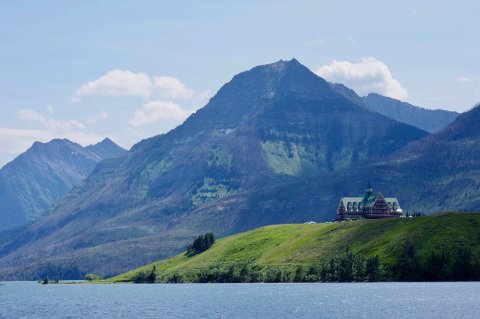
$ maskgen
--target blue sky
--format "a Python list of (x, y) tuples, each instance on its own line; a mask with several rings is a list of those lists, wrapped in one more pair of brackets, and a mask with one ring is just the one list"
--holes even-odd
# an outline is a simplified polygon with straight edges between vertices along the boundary
[(323, 77), (350, 85), (361, 94), (375, 91), (424, 107), (465, 111), (480, 101), (480, 85), (478, 21), (480, 5), (475, 1), (264, 1), (116, 1), (48, 1), (0, 1), (0, 165), (4, 164), (29, 147), (35, 140), (46, 141), (55, 137), (68, 138), (83, 145), (93, 143), (107, 136), (127, 148), (141, 139), (165, 132), (182, 122), (186, 116), (201, 106), (226, 82), (235, 74), (258, 65), (294, 57)]

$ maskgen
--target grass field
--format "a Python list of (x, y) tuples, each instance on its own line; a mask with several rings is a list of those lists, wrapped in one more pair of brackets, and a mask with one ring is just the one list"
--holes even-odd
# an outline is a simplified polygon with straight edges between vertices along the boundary
[(347, 251), (366, 258), (377, 256), (383, 265), (395, 265), (403, 252), (407, 242), (415, 247), (418, 258), (428, 258), (432, 251), (439, 253), (444, 252), (454, 252), (461, 248), (468, 248), (474, 256), (478, 256), (480, 252), (480, 214), (470, 213), (444, 213), (425, 217), (351, 221), (336, 223), (328, 223), (308, 225), (300, 224), (273, 225), (217, 240), (210, 249), (198, 255), (188, 257), (183, 253), (168, 259), (159, 261), (106, 280), (103, 282), (132, 282), (139, 273), (155, 270), (157, 281), (177, 275), (188, 278), (207, 269), (225, 269), (232, 265), (241, 263), (256, 267), (279, 267), (292, 270), (296, 267), (307, 267), (324, 262)]

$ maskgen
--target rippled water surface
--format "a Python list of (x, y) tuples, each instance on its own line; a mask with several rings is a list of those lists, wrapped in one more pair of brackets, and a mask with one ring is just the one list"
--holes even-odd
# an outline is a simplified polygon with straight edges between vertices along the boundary
[(480, 318), (480, 283), (349, 283), (281, 284), (235, 284), (135, 285), (131, 284), (97, 285), (84, 284), (70, 285), (50, 285), (46, 286), (31, 282), (5, 282), (0, 285), (0, 318), (207, 318)]

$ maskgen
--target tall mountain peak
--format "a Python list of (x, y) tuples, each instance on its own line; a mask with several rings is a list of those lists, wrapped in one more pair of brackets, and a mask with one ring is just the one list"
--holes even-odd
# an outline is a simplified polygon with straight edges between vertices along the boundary
[[(302, 65), (297, 59), (293, 58), (290, 60), (282, 60), (282, 59), (275, 62), (263, 65), (255, 66), (257, 67), (252, 68), (252, 70), (257, 69), (268, 69), (275, 70), (278, 72), (283, 72), (287, 69), (292, 68), (309, 69)], [(245, 71), (248, 72), (250, 71)]]
[(261, 65), (235, 75), (231, 81), (222, 86), (217, 93), (204, 108), (200, 110), (187, 120), (187, 126), (190, 132), (191, 126), (195, 126), (203, 128), (211, 126), (221, 128), (232, 128), (238, 126), (245, 119), (251, 117), (253, 113), (259, 112), (266, 105), (266, 101), (286, 95), (294, 95), (316, 97), (322, 97), (338, 94), (331, 90), (327, 82), (315, 74), (295, 59), (287, 61), (282, 60), (269, 64)]
[(54, 139), (46, 143), (36, 142), (26, 151), (0, 169), (0, 218), (1, 222), (0, 229), (15, 227), (36, 219), (56, 200), (84, 180), (93, 170), (100, 161), (125, 154), (126, 150), (118, 146), (108, 139), (94, 145), (84, 147), (67, 139)]
[[(241, 73), (237, 75), (228, 83), (223, 87), (239, 85), (241, 89), (246, 83), (244, 82), (253, 82), (257, 85), (261, 85), (258, 88), (268, 92), (275, 92), (283, 90), (298, 91), (309, 89), (313, 86), (322, 86), (322, 89), (328, 89), (327, 82), (315, 74), (308, 68), (295, 59), (287, 61), (281, 60), (273, 63), (257, 66), (247, 71)], [(222, 89), (218, 92), (221, 93)]]
[(55, 138), (47, 142), (45, 142), (35, 141), (32, 146), (39, 147), (48, 147), (61, 145), (72, 144), (79, 145), (67, 139), (63, 138), (64, 139), (59, 138)]
[[(129, 151), (129, 155), (101, 163), (81, 186), (71, 192), (22, 236), (23, 246), (7, 256), (1, 258), (2, 250), (0, 246), (0, 271), (13, 264), (23, 268), (16, 273), (39, 272), (43, 258), (62, 261), (58, 269), (74, 264), (81, 273), (94, 271), (106, 275), (157, 259), (168, 256), (183, 249), (193, 234), (212, 231), (221, 236), (271, 223), (298, 222), (313, 218), (320, 220), (330, 219), (334, 208), (319, 204), (321, 193), (305, 181), (316, 178), (335, 183), (330, 177), (362, 164), (376, 160), (399, 149), (414, 140), (424, 137), (427, 133), (419, 129), (393, 120), (356, 104), (331, 89), (328, 83), (294, 59), (255, 67), (232, 78), (207, 104), (174, 130), (139, 143)], [(100, 261), (102, 257), (109, 256), (108, 264)]]
[(110, 139), (106, 138), (100, 142), (96, 143), (97, 144), (87, 146), (86, 149), (102, 158), (102, 159), (111, 158), (117, 157), (122, 155), (127, 152), (126, 150), (119, 146)]
[(113, 144), (118, 145), (114, 143), (110, 138), (107, 137), (105, 138), (101, 141), (95, 144), (96, 145), (111, 145)]

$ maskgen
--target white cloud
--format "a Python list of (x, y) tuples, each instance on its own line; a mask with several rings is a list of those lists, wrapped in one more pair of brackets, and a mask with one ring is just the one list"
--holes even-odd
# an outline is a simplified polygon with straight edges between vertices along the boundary
[(46, 109), (49, 114), (54, 114), (55, 111), (53, 106), (52, 105), (48, 105), (47, 104)]
[(173, 77), (165, 76), (155, 76), (153, 80), (155, 90), (157, 90), (160, 96), (165, 99), (172, 100), (176, 100), (181, 99), (186, 100), (194, 98), (194, 92), (186, 87), (182, 82), (177, 79)]
[(352, 63), (347, 61), (339, 61), (333, 60), (331, 64), (322, 66), (315, 70), (316, 74), (331, 82), (337, 83), (341, 83), (353, 89), (360, 95), (366, 95), (373, 92), (401, 100), (405, 100), (408, 95), (406, 89), (402, 87), (399, 81), (395, 79), (387, 66), (383, 62), (371, 57), (361, 58), (360, 62), (356, 63)]
[(208, 91), (203, 91), (196, 94), (194, 101), (194, 105), (197, 109), (198, 108), (202, 107), (207, 104), (211, 97), (212, 99), (213, 95), (211, 91), (207, 90)]
[(183, 121), (193, 112), (185, 110), (178, 105), (172, 102), (168, 101), (160, 101), (151, 101), (145, 104), (142, 108), (134, 112), (132, 119), (129, 122), (130, 126), (137, 127), (156, 122), (162, 120), (166, 120)]
[(22, 109), (17, 112), (18, 119), (19, 118), (23, 120), (26, 120), (34, 122), (38, 122), (43, 124), (46, 120), (45, 117), (38, 113), (30, 109)]
[(126, 130), (130, 135), (134, 136), (136, 141), (149, 137), (147, 133), (147, 132), (131, 128), (132, 127), (127, 127)]
[(109, 71), (104, 75), (97, 79), (89, 82), (80, 87), (70, 99), (74, 102), (78, 102), (82, 96), (92, 96), (96, 95), (113, 96), (138, 96), (146, 99), (151, 98), (158, 97), (162, 99), (175, 101), (179, 100), (190, 101), (196, 101), (202, 93), (198, 93), (186, 87), (186, 85), (176, 78), (168, 76), (153, 76), (143, 73), (137, 73), (127, 70), (116, 70)]
[[(179, 122), (184, 120), (194, 111), (205, 104), (212, 96), (211, 91), (201, 91), (197, 92), (189, 88), (178, 79), (170, 76), (153, 76), (143, 73), (137, 73), (130, 71), (112, 70), (98, 79), (87, 83), (77, 90), (71, 99), (74, 101), (79, 101), (81, 96), (88, 95), (111, 95), (115, 96), (124, 95), (129, 95), (142, 97), (147, 100), (141, 108), (135, 111), (129, 122), (130, 127), (138, 127), (155, 122), (168, 120), (172, 122)], [(108, 117), (106, 113), (100, 113), (86, 120), (85, 124), (93, 124)], [(45, 119), (37, 114), (24, 114), (24, 117), (44, 123)]]
[(81, 123), (77, 121), (73, 120), (62, 121), (58, 121), (52, 118), (47, 118), (31, 109), (22, 109), (17, 112), (18, 118), (24, 120), (40, 123), (42, 125), (46, 128), (51, 130), (68, 131), (75, 129), (85, 130), (85, 126)]
[(349, 35), (346, 37), (346, 41), (351, 45), (355, 45), (356, 44), (356, 40), (355, 36), (351, 35)]
[(102, 111), (99, 113), (94, 115), (88, 119), (86, 120), (86, 124), (94, 124), (98, 122), (98, 121), (105, 120), (108, 118), (108, 113), (104, 111)]
[(329, 38), (322, 38), (324, 37), (313, 40), (309, 44), (309, 46), (314, 47), (319, 47), (325, 45), (329, 40)]
[(83, 85), (75, 92), (74, 99), (81, 96), (98, 95), (104, 95), (123, 96), (127, 95), (132, 96), (139, 96), (147, 99), (150, 96), (152, 88), (152, 82), (150, 77), (144, 73), (137, 73), (127, 70), (116, 70), (107, 71), (107, 74), (93, 81), (91, 81)]
[(41, 130), (23, 129), (15, 129), (0, 127), (0, 153), (4, 153), (12, 155), (17, 155), (25, 150), (32, 145), (35, 140), (43, 141), (55, 138), (49, 133)]
[(454, 79), (456, 80), (454, 81), (464, 83), (469, 83), (473, 82), (473, 79), (463, 76), (458, 76), (458, 77)]

